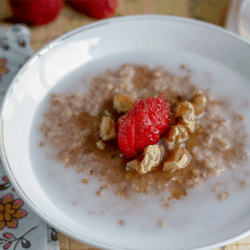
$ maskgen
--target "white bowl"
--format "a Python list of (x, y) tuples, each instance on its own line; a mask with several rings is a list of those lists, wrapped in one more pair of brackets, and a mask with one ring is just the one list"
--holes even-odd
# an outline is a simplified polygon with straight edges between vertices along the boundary
[[(34, 55), (21, 69), (12, 82), (6, 94), (3, 104), (1, 116), (1, 157), (6, 171), (13, 185), (24, 201), (44, 220), (63, 233), (85, 243), (107, 249), (165, 249), (171, 250), (190, 249), (210, 249), (231, 243), (250, 234), (250, 211), (249, 186), (242, 192), (238, 192), (225, 202), (218, 202), (215, 198), (199, 199), (190, 204), (184, 199), (178, 202), (186, 206), (188, 213), (183, 213), (188, 224), (170, 229), (137, 230), (126, 227), (118, 228), (111, 219), (108, 223), (99, 216), (85, 215), (79, 216), (79, 210), (69, 206), (63, 197), (56, 196), (51, 187), (57, 188), (55, 184), (51, 184), (52, 181), (43, 179), (43, 171), (36, 166), (41, 166), (43, 159), (41, 155), (34, 155), (29, 143), (38, 138), (30, 138), (34, 118), (39, 106), (46, 100), (48, 93), (58, 84), (66, 81), (70, 84), (79, 78), (79, 68), (83, 69), (82, 73), (91, 72), (91, 66), (96, 64), (99, 70), (110, 66), (114, 67), (123, 61), (154, 64), (159, 65), (163, 64), (174, 70), (175, 65), (181, 62), (188, 64), (189, 58), (198, 67), (206, 68), (207, 60), (219, 68), (228, 68), (243, 81), (250, 83), (250, 43), (238, 36), (219, 27), (202, 22), (173, 16), (145, 15), (109, 19), (84, 26), (68, 33), (53, 41)], [(239, 99), (248, 98), (250, 91), (248, 84)], [(236, 83), (232, 83), (230, 88), (235, 89), (235, 95), (239, 95)], [(199, 221), (206, 219), (209, 226), (200, 226)], [(218, 86), (218, 92), (223, 93), (229, 88)], [(202, 187), (194, 191), (193, 195), (201, 195)], [(197, 218), (193, 217), (192, 211), (188, 209), (194, 209)], [(176, 212), (172, 216), (182, 217), (177, 214), (185, 209)], [(213, 211), (215, 217), (206, 218), (211, 215), (209, 211)], [(34, 164), (34, 158), (40, 164)], [(83, 91), (87, 90), (85, 85)]]

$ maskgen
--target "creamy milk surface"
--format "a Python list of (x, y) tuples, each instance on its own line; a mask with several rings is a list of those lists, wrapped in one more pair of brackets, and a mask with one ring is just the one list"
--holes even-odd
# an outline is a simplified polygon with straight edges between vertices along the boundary
[[(136, 233), (144, 231), (144, 236), (150, 236), (157, 240), (165, 236), (170, 245), (175, 243), (170, 238), (174, 235), (185, 238), (186, 232), (189, 231), (189, 236), (199, 240), (219, 233), (221, 229), (226, 227), (230, 228), (231, 224), (242, 220), (244, 214), (250, 212), (247, 206), (250, 195), (250, 189), (248, 171), (250, 171), (249, 162), (245, 163), (233, 170), (228, 169), (222, 176), (210, 179), (196, 188), (188, 190), (187, 196), (174, 200), (168, 201), (169, 193), (164, 191), (158, 195), (152, 194), (135, 194), (131, 199), (126, 200), (115, 195), (112, 189), (104, 189), (102, 197), (95, 194), (103, 184), (94, 176), (88, 176), (83, 173), (77, 173), (75, 168), (66, 168), (63, 163), (56, 160), (51, 149), (46, 146), (40, 148), (39, 143), (44, 140), (39, 128), (44, 119), (43, 114), (48, 108), (50, 93), (72, 93), (86, 91), (88, 86), (86, 82), (100, 72), (109, 68), (114, 70), (124, 63), (149, 64), (152, 68), (163, 66), (171, 73), (180, 76), (190, 75), (192, 83), (202, 89), (209, 89), (216, 99), (221, 97), (230, 99), (238, 113), (246, 117), (247, 132), (250, 134), (250, 116), (248, 100), (250, 95), (250, 86), (247, 81), (235, 72), (219, 63), (182, 51), (167, 51), (145, 51), (126, 53), (92, 61), (78, 69), (60, 81), (43, 100), (34, 119), (32, 129), (30, 133), (30, 156), (36, 177), (45, 193), (60, 210), (76, 221), (97, 233), (105, 230), (107, 234), (118, 230), (121, 234), (125, 233), (131, 237), (135, 237)], [(218, 193), (211, 190), (219, 183), (220, 192), (230, 191), (230, 195), (222, 201), (218, 199)], [(165, 201), (171, 205), (167, 210), (159, 205)], [(86, 177), (90, 183), (84, 184), (80, 181)], [(159, 221), (165, 223), (165, 227), (159, 227)], [(186, 65), (186, 69), (180, 69), (181, 64)], [(240, 185), (241, 181), (245, 181), (247, 185)], [(249, 144), (246, 150), (250, 152)], [(121, 220), (125, 222), (121, 225)]]

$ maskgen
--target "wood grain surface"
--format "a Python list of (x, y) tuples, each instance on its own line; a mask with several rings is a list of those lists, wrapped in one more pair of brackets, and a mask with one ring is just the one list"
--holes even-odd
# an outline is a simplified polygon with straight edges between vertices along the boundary
[[(208, 6), (209, 1), (177, 0), (118, 0), (118, 8), (115, 16), (121, 16), (139, 14), (163, 14), (174, 15), (192, 18), (198, 18), (222, 26), (224, 25), (225, 18), (229, 2), (229, 0), (211, 0), (212, 4)], [(57, 18), (52, 22), (46, 25), (40, 26), (28, 26), (31, 31), (31, 44), (35, 52), (59, 36), (71, 30), (89, 23), (97, 21), (97, 20), (77, 12), (65, 4)], [(59, 232), (58, 231), (58, 236), (61, 250), (89, 250), (87, 249), (96, 250), (98, 249), (77, 241)], [(12, 13), (7, 0), (0, 0), (0, 25), (15, 23), (16, 20), (12, 18)], [(224, 247), (220, 250), (250, 250), (250, 236), (239, 241)], [(200, 2), (199, 7), (193, 4), (199, 2)]]

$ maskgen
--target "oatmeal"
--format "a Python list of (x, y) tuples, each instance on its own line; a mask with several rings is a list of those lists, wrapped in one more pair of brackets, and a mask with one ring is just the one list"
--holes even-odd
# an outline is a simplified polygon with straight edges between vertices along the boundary
[[(112, 186), (117, 194), (128, 198), (132, 192), (145, 193), (158, 193), (168, 189), (174, 198), (179, 198), (186, 195), (186, 189), (197, 187), (203, 181), (211, 177), (217, 177), (224, 173), (226, 169), (239, 164), (247, 159), (247, 153), (245, 148), (248, 137), (244, 123), (244, 118), (237, 113), (226, 99), (214, 99), (208, 90), (200, 90), (191, 83), (189, 77), (178, 77), (171, 74), (162, 67), (155, 69), (145, 66), (125, 64), (115, 71), (107, 70), (92, 80), (90, 90), (85, 94), (77, 93), (72, 95), (60, 94), (52, 94), (50, 101), (50, 108), (45, 114), (45, 120), (41, 128), (44, 138), (44, 144), (48, 144), (55, 149), (57, 159), (64, 163), (66, 167), (74, 167), (77, 171), (98, 177), (104, 184)], [(151, 97), (158, 97), (161, 93), (167, 101), (170, 109), (170, 137), (166, 138), (165, 153), (158, 157), (150, 155), (150, 151), (145, 150), (144, 154), (135, 159), (127, 159), (122, 156), (118, 145), (116, 125), (118, 119), (132, 108), (135, 100)], [(159, 147), (154, 149), (152, 144), (152, 150), (161, 152), (162, 145), (153, 145)], [(148, 164), (147, 156), (155, 159), (151, 164)], [(102, 191), (98, 190), (98, 195), (102, 196)], [(183, 110), (188, 110), (188, 113), (183, 114)]]

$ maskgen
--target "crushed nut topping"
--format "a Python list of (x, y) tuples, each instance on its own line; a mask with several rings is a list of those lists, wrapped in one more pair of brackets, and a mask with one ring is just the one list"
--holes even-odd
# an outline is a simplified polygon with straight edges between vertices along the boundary
[(123, 94), (117, 94), (114, 98), (113, 103), (114, 101), (114, 106), (118, 113), (122, 113), (122, 112), (126, 113), (131, 110), (134, 104), (134, 100), (128, 96)]
[(178, 120), (187, 128), (188, 132), (194, 132), (195, 126), (195, 111), (194, 107), (191, 102), (185, 101), (178, 105), (176, 113), (176, 117), (180, 119)]
[(140, 161), (136, 159), (127, 163), (127, 170), (130, 170), (139, 171), (140, 165)]
[(163, 156), (164, 152), (163, 146), (159, 145), (148, 145), (144, 150), (144, 157), (142, 162), (141, 163), (139, 171), (142, 174), (144, 174), (148, 172), (154, 167), (158, 166), (160, 164), (162, 156)]
[(164, 155), (164, 149), (162, 145), (148, 145), (144, 150), (144, 157), (141, 163), (138, 159), (136, 159), (127, 163), (127, 169), (131, 169), (140, 173), (140, 174), (144, 174), (150, 171), (153, 167), (157, 167), (160, 163), (163, 155)]
[(198, 116), (202, 114), (205, 109), (207, 103), (207, 99), (206, 98), (202, 92), (203, 91), (200, 91), (196, 92), (195, 96), (192, 101), (192, 105), (193, 105), (195, 111), (195, 115)]
[(105, 116), (112, 118), (112, 114), (107, 110), (104, 111)]
[(163, 171), (171, 171), (178, 170), (184, 168), (188, 165), (191, 160), (192, 156), (191, 155), (185, 147), (177, 147), (179, 148), (175, 148), (171, 153), (170, 157), (165, 162), (163, 166)]
[(115, 127), (116, 125), (114, 121), (109, 117), (103, 117), (102, 120), (100, 127), (100, 134), (102, 138), (103, 141), (105, 141), (117, 138), (117, 135)]
[(97, 146), (100, 150), (104, 150), (106, 148), (106, 144), (101, 140), (100, 140), (96, 143)]
[(168, 136), (167, 141), (170, 142), (178, 142), (178, 143), (186, 141), (189, 137), (189, 135), (186, 128), (183, 124), (179, 123), (178, 124), (171, 126)]

